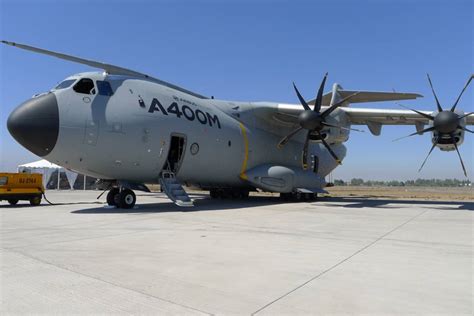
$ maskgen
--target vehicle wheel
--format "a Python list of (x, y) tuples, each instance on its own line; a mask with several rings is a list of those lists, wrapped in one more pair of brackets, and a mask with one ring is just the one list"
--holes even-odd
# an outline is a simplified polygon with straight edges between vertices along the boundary
[(30, 200), (30, 204), (33, 206), (37, 206), (41, 204), (41, 196), (37, 196), (31, 199)]
[(8, 203), (11, 205), (15, 205), (19, 202), (18, 201), (17, 199), (12, 199), (8, 200)]
[(106, 198), (108, 206), (117, 206), (116, 202), (115, 201), (115, 196), (120, 193), (118, 188), (112, 188), (108, 193)]
[(118, 204), (120, 208), (127, 209), (129, 209), (133, 208), (136, 202), (136, 196), (134, 192), (132, 190), (128, 189), (123, 189), (119, 194), (120, 203)]

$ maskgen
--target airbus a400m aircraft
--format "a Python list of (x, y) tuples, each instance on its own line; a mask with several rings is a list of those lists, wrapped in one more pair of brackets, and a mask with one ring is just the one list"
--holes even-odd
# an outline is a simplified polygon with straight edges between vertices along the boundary
[(132, 208), (137, 200), (133, 190), (147, 190), (145, 183), (159, 183), (168, 197), (178, 205), (189, 206), (193, 204), (183, 188), (183, 184), (209, 190), (211, 197), (247, 198), (249, 191), (257, 189), (280, 193), (283, 198), (312, 199), (326, 187), (325, 177), (342, 162), (346, 155), (345, 144), (353, 125), (367, 125), (372, 135), (380, 135), (383, 125), (415, 125), (417, 131), (410, 136), (432, 132), (432, 152), (435, 147), (445, 150), (457, 150), (462, 143), (467, 124), (474, 124), (474, 116), (455, 109), (472, 76), (450, 110), (443, 110), (436, 96), (437, 111), (432, 112), (404, 109), (397, 110), (350, 108), (349, 103), (359, 103), (415, 99), (421, 95), (410, 93), (353, 91), (343, 90), (340, 85), (334, 84), (331, 92), (324, 94), (327, 73), (320, 86), (315, 100), (306, 101), (294, 85), (295, 92), (301, 104), (287, 104), (268, 102), (234, 102), (209, 98), (144, 74), (116, 66), (15, 43), (1, 41), (5, 44), (101, 69), (104, 71), (75, 74), (67, 78), (49, 92), (36, 95), (19, 106), (9, 116), (7, 124), (11, 135), (26, 148), (35, 154), (66, 168), (101, 179), (109, 190), (106, 202), (121, 208)]

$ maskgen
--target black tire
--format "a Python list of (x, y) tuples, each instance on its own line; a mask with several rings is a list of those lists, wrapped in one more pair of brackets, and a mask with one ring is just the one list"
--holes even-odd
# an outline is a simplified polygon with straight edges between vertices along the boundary
[(304, 199), (304, 197), (303, 193), (299, 192), (296, 192), (294, 195), (295, 200), (299, 202), (303, 201)]
[(292, 194), (291, 192), (289, 193), (280, 193), (280, 198), (285, 201), (290, 201), (292, 198)]
[(18, 199), (9, 199), (8, 202), (10, 205), (16, 205), (18, 203)]
[(221, 194), (221, 198), (226, 199), (231, 199), (233, 197), (232, 190), (230, 189), (222, 189)]
[(241, 198), (241, 191), (238, 189), (230, 189), (231, 197), (233, 199), (237, 199)]
[(30, 199), (30, 204), (33, 206), (37, 206), (41, 204), (41, 200), (42, 200), (41, 196), (37, 196)]
[(120, 208), (126, 209), (130, 209), (133, 208), (136, 202), (136, 196), (134, 192), (132, 190), (128, 189), (124, 189), (119, 193), (119, 197), (120, 203), (118, 204)]
[(211, 189), (210, 192), (210, 197), (213, 199), (217, 199), (219, 196), (217, 189)]
[(245, 190), (241, 190), (240, 193), (240, 198), (243, 199), (248, 199), (249, 195), (249, 191), (244, 189)]
[(117, 188), (112, 188), (108, 193), (106, 199), (108, 205), (111, 206), (117, 206), (117, 204), (115, 202), (115, 195), (119, 194), (119, 189)]

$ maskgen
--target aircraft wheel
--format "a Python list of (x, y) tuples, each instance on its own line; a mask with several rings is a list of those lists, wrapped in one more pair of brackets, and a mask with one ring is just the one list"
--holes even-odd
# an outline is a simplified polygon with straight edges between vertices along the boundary
[(229, 199), (233, 197), (233, 193), (232, 190), (228, 189), (223, 189), (221, 192), (223, 200), (224, 199)]
[(37, 197), (32, 197), (34, 198), (30, 199), (30, 203), (32, 206), (36, 206), (40, 205), (41, 201), (41, 196), (35, 196)]
[(16, 199), (9, 199), (8, 202), (10, 205), (16, 205), (18, 202), (18, 200)]
[(210, 189), (210, 197), (213, 199), (217, 199), (219, 196), (218, 190), (216, 189)]
[(300, 192), (296, 192), (294, 195), (295, 200), (299, 202), (303, 201), (304, 199), (304, 195)]
[(292, 193), (280, 193), (280, 198), (285, 201), (288, 201), (292, 199)]
[(112, 188), (108, 193), (106, 199), (108, 205), (111, 206), (115, 206), (119, 205), (115, 202), (115, 196), (120, 193), (118, 188)]
[(134, 192), (132, 190), (128, 189), (124, 189), (118, 194), (119, 198), (119, 207), (125, 209), (129, 209), (133, 208), (136, 202), (136, 196)]
[(231, 189), (230, 191), (232, 199), (237, 199), (241, 198), (241, 190), (237, 189)]
[(243, 199), (247, 199), (249, 196), (249, 191), (244, 189), (245, 190), (240, 190), (239, 195), (240, 198)]

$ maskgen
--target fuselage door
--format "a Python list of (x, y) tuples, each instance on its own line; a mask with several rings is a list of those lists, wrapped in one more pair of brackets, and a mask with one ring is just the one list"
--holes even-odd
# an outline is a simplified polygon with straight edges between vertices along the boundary
[(186, 143), (186, 139), (185, 135), (181, 134), (172, 134), (171, 137), (169, 150), (166, 162), (163, 171), (171, 172), (175, 174), (179, 171), (185, 153)]

